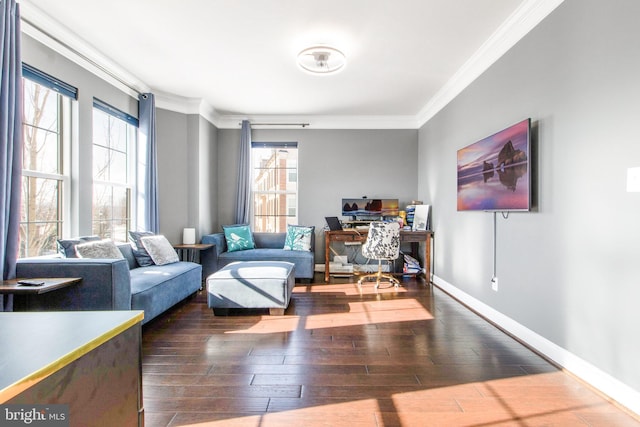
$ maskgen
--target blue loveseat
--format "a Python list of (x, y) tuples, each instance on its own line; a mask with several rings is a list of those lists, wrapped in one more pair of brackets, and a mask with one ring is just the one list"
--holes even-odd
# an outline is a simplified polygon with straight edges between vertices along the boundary
[(202, 284), (202, 265), (190, 262), (178, 262), (159, 266), (155, 265), (140, 267), (135, 259), (131, 245), (123, 244), (117, 245), (125, 259), (48, 258), (40, 258), (20, 259), (17, 264), (17, 277), (24, 278), (47, 277), (81, 277), (82, 281), (77, 284), (40, 295), (15, 295), (14, 304), (15, 310), (41, 311), (94, 310), (144, 310), (143, 325), (200, 289)]
[(255, 245), (254, 249), (241, 250), (229, 252), (227, 246), (224, 233), (216, 233), (203, 236), (201, 240), (203, 243), (216, 245), (210, 250), (201, 252), (201, 262), (203, 266), (203, 273), (205, 279), (229, 263), (239, 261), (286, 261), (294, 264), (295, 279), (313, 279), (315, 263), (315, 235), (311, 233), (311, 251), (284, 250), (286, 232), (276, 233), (269, 233), (253, 232), (252, 234)]

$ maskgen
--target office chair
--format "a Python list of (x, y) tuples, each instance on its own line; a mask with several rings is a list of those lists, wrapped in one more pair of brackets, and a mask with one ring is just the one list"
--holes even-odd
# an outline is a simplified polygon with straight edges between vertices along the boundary
[(397, 259), (399, 255), (400, 239), (400, 226), (398, 222), (385, 222), (375, 221), (370, 223), (367, 239), (362, 247), (362, 253), (366, 258), (378, 260), (378, 269), (377, 273), (365, 275), (358, 280), (358, 286), (361, 286), (364, 281), (368, 279), (375, 278), (376, 281), (375, 288), (379, 287), (381, 279), (386, 279), (397, 288), (400, 282), (391, 275), (382, 273), (382, 260), (392, 260)]

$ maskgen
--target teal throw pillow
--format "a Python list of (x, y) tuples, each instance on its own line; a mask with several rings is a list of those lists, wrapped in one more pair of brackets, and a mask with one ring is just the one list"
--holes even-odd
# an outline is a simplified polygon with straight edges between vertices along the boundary
[(311, 239), (314, 232), (314, 227), (291, 225), (287, 225), (287, 232), (283, 250), (304, 251), (311, 251)]
[(230, 252), (250, 249), (254, 249), (255, 246), (250, 228), (248, 225), (241, 225), (237, 226), (227, 226), (223, 227), (228, 250)]

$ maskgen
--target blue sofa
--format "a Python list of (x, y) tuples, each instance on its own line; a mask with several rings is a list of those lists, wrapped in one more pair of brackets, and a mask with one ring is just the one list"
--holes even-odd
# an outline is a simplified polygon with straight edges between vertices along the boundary
[(284, 261), (293, 263), (295, 267), (295, 279), (313, 279), (315, 263), (315, 235), (311, 233), (311, 251), (295, 251), (283, 249), (287, 233), (268, 233), (252, 232), (253, 238), (256, 248), (252, 249), (228, 252), (224, 233), (216, 233), (202, 236), (201, 243), (216, 245), (211, 250), (201, 251), (201, 262), (203, 266), (203, 273), (205, 279), (229, 263), (239, 261)]
[(119, 310), (144, 310), (144, 324), (199, 290), (202, 284), (202, 268), (199, 264), (183, 261), (159, 266), (155, 265), (143, 267), (138, 266), (130, 244), (117, 245), (125, 259), (48, 258), (32, 258), (19, 260), (17, 264), (17, 277), (24, 278), (47, 277), (82, 277), (81, 283), (39, 295), (14, 295), (15, 311)]

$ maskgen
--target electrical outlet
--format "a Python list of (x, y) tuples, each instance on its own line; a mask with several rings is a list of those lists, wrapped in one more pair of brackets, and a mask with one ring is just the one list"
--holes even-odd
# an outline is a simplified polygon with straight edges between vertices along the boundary
[(497, 292), (498, 290), (498, 277), (493, 277), (491, 280), (491, 287), (493, 291)]

